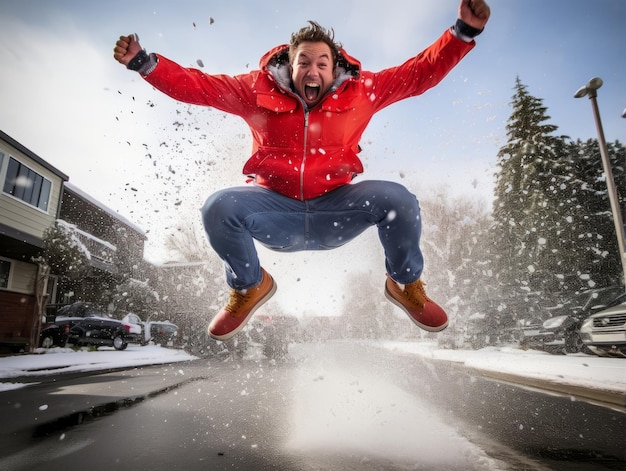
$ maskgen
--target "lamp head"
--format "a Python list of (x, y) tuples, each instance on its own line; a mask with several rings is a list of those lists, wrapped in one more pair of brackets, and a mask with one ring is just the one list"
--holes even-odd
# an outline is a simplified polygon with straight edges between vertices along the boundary
[(597, 91), (603, 84), (602, 79), (598, 77), (594, 77), (584, 86), (578, 89), (574, 95), (575, 98), (581, 98), (585, 96), (589, 95), (589, 98), (593, 98), (597, 97)]
[(591, 79), (588, 83), (586, 87), (590, 89), (591, 90), (596, 90), (600, 88), (603, 84), (603, 82), (601, 78), (597, 77)]
[(587, 95), (588, 91), (588, 90), (587, 86), (582, 86), (584, 87), (579, 88), (574, 95), (575, 98), (581, 98)]

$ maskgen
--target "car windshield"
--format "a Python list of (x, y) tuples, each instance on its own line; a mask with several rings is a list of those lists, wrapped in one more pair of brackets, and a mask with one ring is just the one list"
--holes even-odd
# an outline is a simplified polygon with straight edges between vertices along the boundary
[(131, 313), (125, 315), (122, 319), (125, 323), (126, 322), (134, 324), (141, 324), (141, 319), (138, 315)]
[(593, 293), (588, 299), (587, 303), (583, 307), (584, 312), (589, 310), (596, 311), (622, 303), (626, 300), (626, 294), (623, 287), (613, 287)]

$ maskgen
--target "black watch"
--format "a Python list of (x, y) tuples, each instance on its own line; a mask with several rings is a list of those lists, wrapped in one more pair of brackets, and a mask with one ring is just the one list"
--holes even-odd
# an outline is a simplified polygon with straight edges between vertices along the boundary
[(138, 71), (145, 64), (149, 61), (149, 57), (146, 51), (143, 49), (137, 53), (133, 59), (128, 63), (127, 68), (134, 71)]
[(461, 35), (469, 38), (473, 38), (479, 35), (485, 28), (479, 29), (475, 28), (469, 25), (460, 19), (457, 19), (455, 26), (456, 32)]

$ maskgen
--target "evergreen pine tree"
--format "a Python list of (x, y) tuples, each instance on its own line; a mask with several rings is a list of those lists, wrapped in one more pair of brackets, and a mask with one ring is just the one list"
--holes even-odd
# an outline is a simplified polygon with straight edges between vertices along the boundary
[[(572, 276), (577, 280), (576, 289), (595, 288), (622, 284), (624, 283), (616, 235), (598, 141), (593, 138), (585, 142), (579, 140), (568, 145), (572, 167), (572, 177), (570, 182), (571, 198), (576, 204), (568, 217), (569, 226), (568, 237), (575, 242), (576, 262), (571, 268)], [(626, 160), (626, 149), (618, 142), (606, 144), (620, 201), (621, 208), (626, 208), (624, 197), (626, 193), (626, 176), (624, 172), (624, 164)]]
[[(513, 110), (506, 127), (509, 142), (499, 150), (497, 157), (499, 170), (496, 181), (493, 215), (497, 258), (495, 262), (498, 273), (498, 280), (503, 292), (513, 300), (538, 298), (535, 301), (547, 306), (554, 303), (551, 295), (560, 293), (561, 284), (560, 267), (563, 261), (561, 231), (563, 216), (567, 211), (563, 204), (562, 194), (566, 190), (570, 164), (565, 149), (565, 137), (553, 134), (559, 127), (546, 123), (550, 118), (540, 99), (530, 95), (518, 77), (514, 88), (515, 92), (511, 103)], [(524, 315), (525, 306), (518, 306), (515, 310)]]

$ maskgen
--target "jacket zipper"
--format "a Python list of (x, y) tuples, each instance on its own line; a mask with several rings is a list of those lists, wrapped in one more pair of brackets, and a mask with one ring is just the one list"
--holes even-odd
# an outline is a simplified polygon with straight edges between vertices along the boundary
[(304, 113), (304, 131), (303, 154), (301, 163), (300, 168), (300, 197), (301, 201), (304, 201), (304, 173), (305, 165), (307, 157), (308, 133), (309, 117), (309, 111), (305, 106)]

